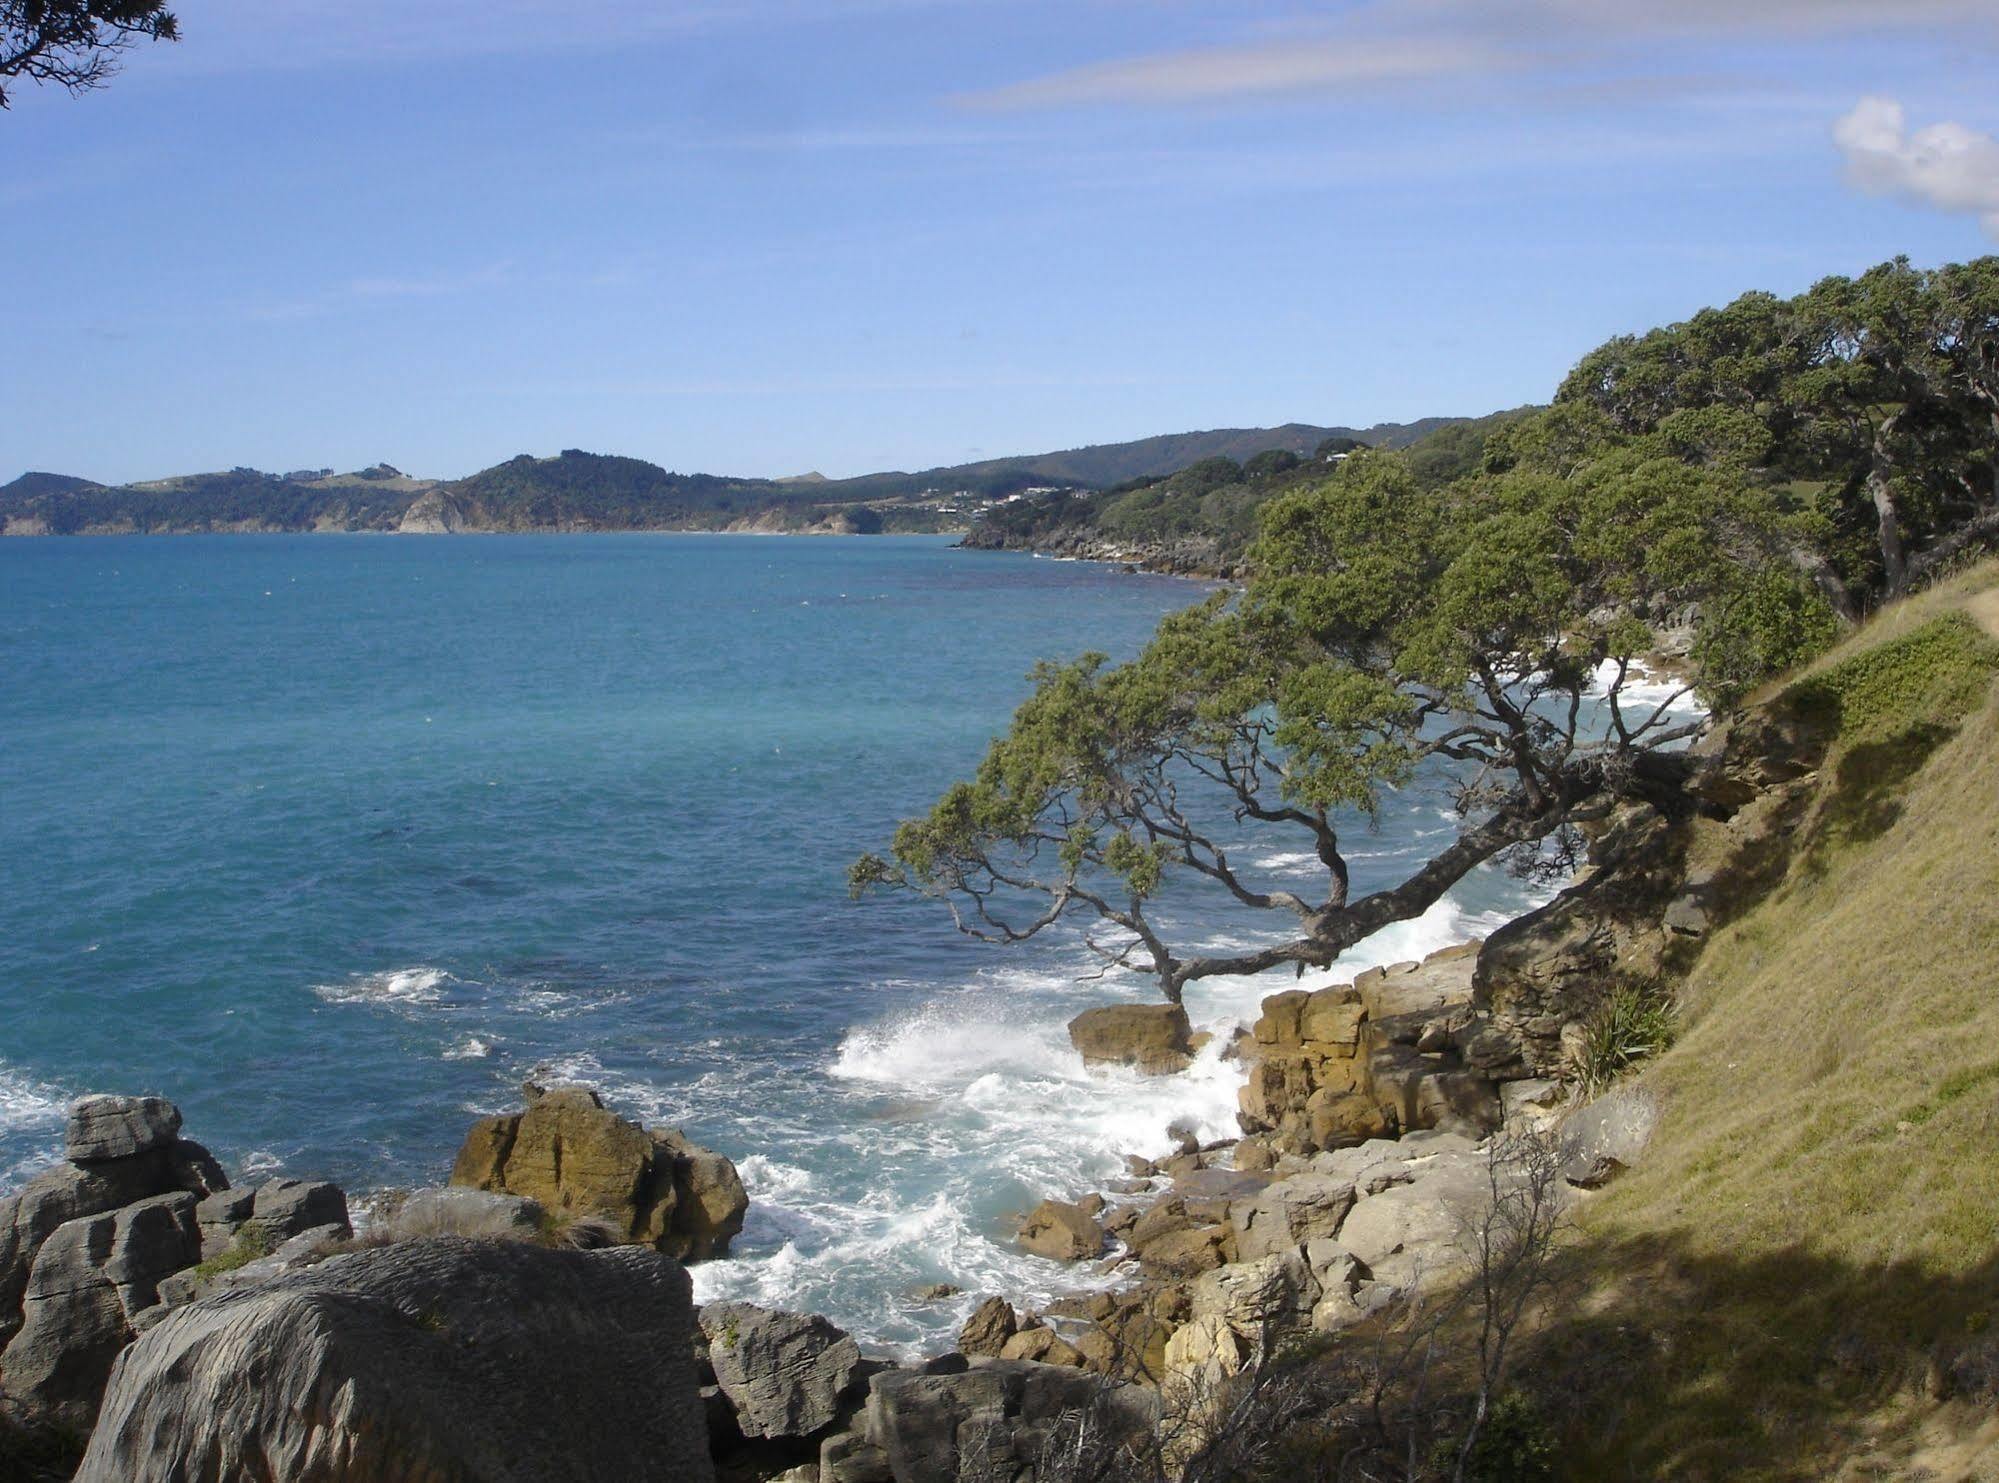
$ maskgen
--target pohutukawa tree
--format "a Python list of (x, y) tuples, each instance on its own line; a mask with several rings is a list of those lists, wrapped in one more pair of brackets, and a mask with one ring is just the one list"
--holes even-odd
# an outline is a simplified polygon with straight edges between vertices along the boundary
[[(1247, 587), (1168, 618), (1138, 659), (1113, 667), (1100, 655), (1036, 670), (1034, 691), (974, 774), (897, 831), (889, 855), (865, 855), (850, 871), (854, 892), (897, 887), (945, 902), (961, 931), (980, 939), (1018, 943), (1076, 917), (1103, 964), (1151, 974), (1170, 1001), (1207, 977), (1321, 966), (1384, 927), (1423, 914), (1477, 866), (1500, 858), (1524, 867), (1564, 856), (1576, 830), (1649, 785), (1656, 753), (1686, 743), (1706, 722), (1667, 701), (1633, 696), (1637, 661), (1657, 642), (1648, 617), (1697, 606), (1701, 625), (1690, 684), (1717, 701), (1825, 639), (1833, 623), (1827, 604), (1792, 566), (1760, 555), (1798, 539), (1797, 521), (1723, 458), (1697, 467), (1655, 435), (1599, 441), (1590, 457), (1534, 460), (1438, 493), (1422, 490), (1394, 455), (1357, 454), (1324, 484), (1267, 505)], [(1421, 783), (1446, 788), (1460, 821), (1450, 840), (1399, 882), (1356, 891), (1348, 841), (1365, 832), (1391, 792)], [(1215, 952), (1175, 939), (1162, 898), (1171, 886), (1176, 902), (1204, 892), (1262, 924), (1262, 946)], [(1310, 889), (1263, 879), (1230, 854), (1244, 838), (1301, 843), (1318, 862)]]
[(103, 85), (116, 72), (119, 54), (139, 40), (178, 40), (178, 22), (162, 0), (0, 0), (0, 109), (9, 106), (8, 83), (15, 78), (58, 86), (76, 94)]

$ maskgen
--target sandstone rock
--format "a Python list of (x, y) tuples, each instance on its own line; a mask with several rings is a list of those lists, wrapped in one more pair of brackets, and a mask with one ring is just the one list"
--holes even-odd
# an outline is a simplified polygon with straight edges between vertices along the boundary
[(1146, 1244), (1139, 1254), (1144, 1268), (1150, 1273), (1179, 1278), (1191, 1277), (1223, 1265), (1228, 1259), (1231, 1234), (1228, 1227), (1219, 1223), (1181, 1229), (1162, 1235)]
[(451, 1185), (534, 1198), (556, 1221), (601, 1220), (613, 1228), (619, 1241), (648, 1244), (690, 1260), (722, 1255), (740, 1228), (749, 1203), (734, 1165), (727, 1158), (692, 1144), (676, 1130), (648, 1131), (604, 1108), (597, 1094), (582, 1087), (532, 1088), (525, 1112), (481, 1121), (470, 1130), (453, 1167)]
[(1126, 1065), (1147, 1074), (1169, 1074), (1186, 1069), (1194, 1055), (1189, 1019), (1183, 1007), (1167, 1004), (1118, 1004), (1084, 1011), (1069, 1022), (1069, 1036), (1086, 1065)]
[(717, 1382), (734, 1407), (737, 1424), (745, 1437), (805, 1439), (821, 1434), (859, 1406), (863, 1359), (853, 1339), (822, 1317), (768, 1310), (746, 1302), (709, 1304), (700, 1311), (700, 1326), (708, 1341), (708, 1354)]
[(1395, 1183), (1358, 1201), (1341, 1226), (1337, 1238), (1377, 1279), (1406, 1290), (1410, 1285), (1458, 1270), (1468, 1258), (1461, 1241), (1466, 1222), (1491, 1198), (1488, 1178), (1481, 1155), (1454, 1151), (1436, 1154), (1407, 1170), (1408, 1183)]
[(704, 1483), (713, 1476), (691, 1354), (692, 1317), (686, 1276), (669, 1257), (628, 1248), (583, 1252), (443, 1238), (351, 1253), (257, 1289), (225, 1294), (176, 1311), (139, 1339), (118, 1362), (78, 1483), (180, 1483), (187, 1479), (254, 1478), (293, 1483), (324, 1479), (507, 1483)]
[(1249, 1261), (1287, 1251), (1313, 1239), (1334, 1237), (1356, 1198), (1352, 1181), (1321, 1174), (1308, 1174), (1277, 1182), (1255, 1198), (1237, 1203), (1231, 1211), (1238, 1261)]
[(74, 1164), (88, 1164), (128, 1158), (172, 1145), (182, 1125), (181, 1113), (171, 1102), (156, 1096), (123, 1096), (99, 1094), (78, 1100), (69, 1111), (65, 1140), (65, 1157)]
[(735, 1165), (726, 1157), (694, 1144), (674, 1129), (655, 1129), (651, 1135), (663, 1161), (670, 1162), (675, 1194), (674, 1213), (665, 1248), (684, 1261), (703, 1260), (725, 1255), (732, 1240), (741, 1231), (750, 1202)]
[(196, 1218), (201, 1237), (201, 1260), (208, 1261), (220, 1256), (234, 1245), (239, 1231), (253, 1214), (256, 1191), (250, 1188), (237, 1188), (216, 1192), (200, 1200), (196, 1207)]
[(1101, 1254), (1105, 1244), (1104, 1232), (1096, 1220), (1076, 1205), (1046, 1199), (1024, 1220), (1019, 1230), (1020, 1245), (1029, 1252), (1060, 1261), (1087, 1260)]
[(1367, 1066), (1375, 1100), (1402, 1130), (1438, 1128), (1483, 1134), (1497, 1128), (1503, 1119), (1495, 1085), (1488, 1076), (1458, 1064), (1450, 1057), (1424, 1055), (1403, 1045), (1387, 1045), (1371, 1052)]
[(1328, 1334), (1340, 1332), (1365, 1318), (1368, 1312), (1356, 1296), (1357, 1287), (1369, 1276), (1367, 1270), (1351, 1252), (1335, 1241), (1319, 1239), (1304, 1244), (1303, 1254), (1317, 1288), (1318, 1297), (1310, 1312), (1310, 1326), (1317, 1333)]
[(1358, 1042), (1360, 1027), (1368, 1012), (1359, 991), (1350, 984), (1311, 993), (1299, 1010), (1298, 1029), (1300, 1041), (1309, 1046), (1321, 1047), (1328, 1052), (1343, 1048), (1350, 1054)]
[(1019, 1331), (1003, 1345), (999, 1358), (1006, 1360), (1023, 1360), (1061, 1366), (1075, 1367), (1083, 1365), (1083, 1357), (1079, 1351), (1060, 1338), (1052, 1328), (1043, 1323)]
[(914, 1302), (926, 1304), (940, 1302), (959, 1295), (963, 1290), (957, 1286), (949, 1283), (936, 1283), (922, 1285), (912, 1290), (911, 1297)]
[(1012, 1306), (1002, 1297), (994, 1296), (986, 1299), (977, 1307), (961, 1329), (958, 1338), (958, 1350), (967, 1355), (998, 1356), (1007, 1341), (1018, 1331), (1019, 1319)]
[(11, 1406), (34, 1423), (88, 1430), (115, 1360), (134, 1334), (133, 1318), (158, 1303), (161, 1280), (199, 1260), (201, 1241), (192, 1194), (178, 1192), (144, 1199), (119, 1210), (73, 1220), (58, 1228), (37, 1252), (24, 1295), (22, 1326), (0, 1357), (0, 1386)]
[(1304, 1327), (1320, 1295), (1319, 1286), (1302, 1252), (1293, 1249), (1204, 1273), (1191, 1284), (1189, 1294), (1194, 1321), (1219, 1316), (1255, 1353), (1262, 1354), (1281, 1336)]

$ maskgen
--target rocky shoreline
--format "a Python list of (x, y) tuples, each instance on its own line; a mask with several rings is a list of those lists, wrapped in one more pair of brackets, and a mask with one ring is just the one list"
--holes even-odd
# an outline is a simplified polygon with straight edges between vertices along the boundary
[[(1171, 1476), (1214, 1437), (1216, 1398), (1250, 1386), (1283, 1353), (1377, 1331), (1475, 1270), (1465, 1236), (1507, 1191), (1509, 1149), (1556, 1149), (1550, 1184), (1564, 1203), (1583, 1199), (1639, 1157), (1653, 1114), (1641, 1095), (1617, 1090), (1584, 1104), (1570, 1084), (1587, 1024), (1617, 985), (1653, 981), (1764, 889), (1824, 739), (1766, 721), (1717, 736), (1680, 760), (1691, 814), (1636, 801), (1592, 831), (1589, 864), (1569, 890), (1489, 937), (1323, 988), (1272, 993), (1222, 1052), (1243, 1064), (1238, 1138), (1138, 1160), (1100, 1190), (1043, 1201), (1020, 1224), (1024, 1250), (1090, 1270), (1090, 1291), (1029, 1311), (999, 1293), (929, 1292), (969, 1310), (953, 1350), (911, 1363), (873, 1356), (826, 1318), (725, 1301), (696, 1310), (685, 1264), (725, 1254), (750, 1203), (730, 1158), (620, 1117), (587, 1088), (527, 1086), (524, 1110), (474, 1124), (445, 1185), (382, 1203), (357, 1229), (345, 1193), (328, 1182), (279, 1179), (240, 1189), (160, 1097), (87, 1097), (71, 1111), (64, 1161), (0, 1202), (0, 1459), (18, 1442), (51, 1462), (23, 1476), (162, 1481), (189, 1477), (522, 1479), (811, 1479), (826, 1483), (1073, 1479), (1080, 1438)], [(1164, 1005), (1114, 1005), (1077, 1016), (1070, 1037), (1085, 1062), (1178, 1076), (1200, 1047), (1182, 1010)]]

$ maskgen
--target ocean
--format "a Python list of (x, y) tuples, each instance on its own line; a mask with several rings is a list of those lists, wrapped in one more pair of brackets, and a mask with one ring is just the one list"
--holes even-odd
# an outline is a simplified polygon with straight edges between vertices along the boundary
[[(586, 1082), (627, 1115), (673, 1125), (738, 1160), (754, 1203), (734, 1256), (695, 1269), (697, 1293), (824, 1313), (874, 1346), (906, 1353), (941, 1346), (982, 1292), (1044, 1300), (1082, 1278), (1011, 1247), (1010, 1218), (1048, 1194), (1078, 1194), (1117, 1174), (1124, 1153), (1164, 1153), (1174, 1120), (1229, 1136), (1241, 1074), (1211, 1050), (1183, 1077), (1085, 1071), (1066, 1042), (1065, 1021), (1089, 1005), (1147, 996), (1142, 980), (1083, 978), (1096, 965), (1073, 936), (1006, 950), (961, 939), (932, 903), (846, 897), (845, 866), (970, 768), (1022, 698), (1035, 660), (1137, 650), (1159, 617), (1202, 596), (1200, 585), (1091, 564), (952, 549), (945, 538), (610, 536), (110, 538), (0, 541), (0, 1190), (57, 1154), (67, 1100), (91, 1090), (162, 1092), (235, 1174), (329, 1176), (355, 1194), (442, 1181), (471, 1119), (515, 1106), (523, 1079)], [(1426, 916), (1383, 933), (1306, 987), (1462, 940), (1538, 900), (1530, 887), (1487, 870)], [(1355, 855), (1359, 888), (1394, 878), (1453, 827), (1440, 799), (1419, 788), (1397, 797)], [(1198, 1027), (1245, 1021), (1285, 976), (1197, 985), (1187, 1002)], [(1271, 880), (1308, 883), (1317, 865), (1299, 840), (1273, 840), (1244, 856)], [(1217, 943), (1263, 928), (1188, 904), (1181, 917)], [(963, 1287), (959, 1300), (922, 1304), (912, 1291), (931, 1282)]]

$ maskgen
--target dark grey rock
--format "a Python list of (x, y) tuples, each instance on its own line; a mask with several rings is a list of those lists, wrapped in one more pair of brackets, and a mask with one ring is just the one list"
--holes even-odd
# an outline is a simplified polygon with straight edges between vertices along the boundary
[(166, 1157), (169, 1173), (176, 1187), (202, 1197), (228, 1190), (231, 1184), (220, 1164), (203, 1145), (188, 1139), (178, 1139), (167, 1147)]
[(154, 1096), (95, 1095), (78, 1100), (70, 1109), (65, 1138), (65, 1157), (73, 1163), (86, 1164), (126, 1158), (169, 1146), (175, 1141), (181, 1126), (181, 1113), (169, 1100)]
[(316, 1227), (331, 1225), (351, 1229), (345, 1195), (336, 1185), (321, 1181), (311, 1182), (280, 1178), (268, 1182), (256, 1189), (251, 1220), (273, 1246)]
[(172, 1190), (171, 1173), (162, 1154), (153, 1153), (89, 1167), (61, 1164), (34, 1177), (19, 1192), (0, 1201), (0, 1346), (12, 1337), (20, 1325), (21, 1304), (35, 1258), (42, 1244), (66, 1222), (101, 1213)]
[(21, 1327), (0, 1357), (0, 1388), (17, 1414), (34, 1423), (88, 1429), (116, 1357), (134, 1335), (134, 1318), (158, 1304), (160, 1281), (199, 1259), (200, 1241), (192, 1194), (178, 1192), (145, 1199), (121, 1209), (68, 1221), (41, 1244), (26, 1286)]
[(147, 1332), (119, 1359), (77, 1483), (181, 1483), (188, 1479), (436, 1480), (440, 1483), (707, 1483), (713, 1476), (691, 1348), (693, 1320), (686, 1272), (662, 1253), (630, 1246), (588, 1252), (555, 1250), (519, 1243), (436, 1238), (349, 1253), (255, 1289), (225, 1293), (177, 1310)]
[(232, 1247), (241, 1228), (250, 1218), (254, 1209), (255, 1189), (237, 1188), (220, 1191), (202, 1199), (196, 1207), (196, 1216), (202, 1239), (202, 1260), (209, 1261), (219, 1257)]
[(1004, 1477), (1024, 1483), (1037, 1477), (1037, 1466), (1056, 1427), (1082, 1424), (1112, 1437), (1148, 1435), (1158, 1426), (1161, 1414), (1158, 1392), (1147, 1387), (1117, 1384), (1073, 1368), (1025, 1361), (983, 1360), (961, 1374), (927, 1375), (901, 1370), (882, 1373), (873, 1379), (866, 1415), (866, 1440), (887, 1456), (895, 1483), (957, 1483), (961, 1479)]
[(859, 1405), (863, 1363), (854, 1339), (822, 1317), (768, 1310), (746, 1302), (712, 1303), (700, 1311), (700, 1324), (708, 1342), (708, 1357), (718, 1384), (735, 1408), (737, 1424), (745, 1436), (755, 1438), (809, 1438), (821, 1434), (853, 1412)]

